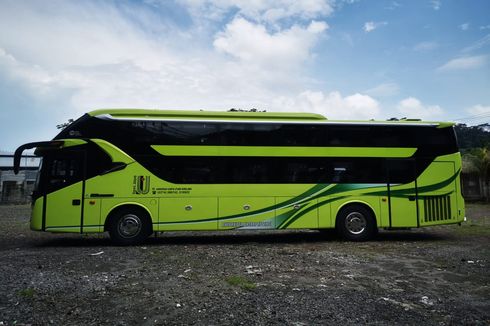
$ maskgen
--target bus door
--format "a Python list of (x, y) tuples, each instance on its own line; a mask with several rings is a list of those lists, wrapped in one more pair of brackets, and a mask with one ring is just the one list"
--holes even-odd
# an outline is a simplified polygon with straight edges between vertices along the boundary
[(389, 202), (389, 215), (390, 227), (417, 227), (418, 225), (417, 189), (415, 165), (415, 159), (387, 159), (387, 167)]
[(43, 229), (54, 232), (58, 231), (69, 232), (81, 231), (83, 204), (83, 196), (85, 185), (84, 177), (85, 173), (86, 157), (85, 151), (73, 148), (73, 149), (68, 148), (49, 153), (43, 159), (43, 165), (41, 179), (44, 194), (43, 221)]

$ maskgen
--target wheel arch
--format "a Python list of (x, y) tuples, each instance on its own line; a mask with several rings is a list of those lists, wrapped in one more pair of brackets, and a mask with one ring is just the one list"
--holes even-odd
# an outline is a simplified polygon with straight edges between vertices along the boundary
[(150, 221), (150, 226), (153, 233), (153, 220), (152, 215), (150, 211), (146, 206), (139, 203), (133, 202), (123, 202), (125, 203), (120, 203), (112, 207), (107, 215), (105, 219), (104, 226), (104, 231), (109, 231), (109, 226), (111, 222), (112, 219), (116, 217), (118, 212), (121, 210), (127, 209), (131, 209), (131, 208), (140, 210), (144, 212), (147, 216)]
[(375, 224), (375, 227), (378, 227), (377, 215), (376, 215), (375, 211), (372, 206), (372, 205), (365, 201), (359, 200), (350, 200), (340, 205), (335, 213), (335, 226), (337, 229), (339, 219), (341, 215), (342, 210), (351, 206), (362, 206), (368, 210), (372, 215), (373, 220)]

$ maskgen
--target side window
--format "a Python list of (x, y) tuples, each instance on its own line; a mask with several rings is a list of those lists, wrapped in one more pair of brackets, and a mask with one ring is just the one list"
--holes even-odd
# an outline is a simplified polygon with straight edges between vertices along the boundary
[[(52, 192), (80, 181), (94, 177), (103, 173), (112, 168), (112, 159), (100, 148), (95, 144), (91, 143), (86, 145), (76, 147), (76, 149), (65, 149), (55, 152), (50, 153), (43, 158), (38, 187), (40, 190), (44, 190), (48, 192)], [(83, 165), (86, 161), (86, 166)]]
[(402, 159), (392, 159), (388, 161), (389, 183), (406, 183), (414, 180), (415, 172), (415, 165), (414, 160), (406, 159), (408, 160)]
[(91, 143), (85, 146), (87, 154), (87, 158), (86, 177), (87, 179), (96, 176), (105, 172), (109, 170), (113, 167), (111, 157), (110, 159), (109, 155), (98, 146), (95, 144)]
[(141, 124), (139, 127), (144, 129), (151, 141), (156, 144), (181, 145), (219, 145), (221, 141), (219, 133), (219, 127), (217, 123), (193, 122), (153, 122), (133, 122)]
[(411, 129), (406, 127), (380, 126), (375, 127), (371, 128), (371, 137), (369, 141), (371, 146), (376, 147), (402, 147), (409, 146), (411, 141), (413, 141), (413, 138), (411, 134)]
[(171, 144), (194, 145), (219, 145), (221, 142), (219, 132), (218, 124), (214, 123), (192, 122), (167, 122), (163, 124), (162, 131), (164, 136), (160, 141)]
[(298, 159), (287, 162), (284, 165), (285, 169), (279, 169), (280, 164), (276, 165), (275, 169), (277, 178), (280, 183), (309, 183), (330, 182), (329, 162), (323, 159), (315, 159), (310, 158), (306, 159)]
[(328, 137), (328, 145), (335, 147), (354, 147), (359, 146), (359, 147), (368, 145), (371, 138), (371, 131), (369, 126), (333, 126), (329, 128)]
[(326, 134), (322, 126), (314, 125), (281, 124), (277, 123), (228, 123), (220, 126), (222, 138), (225, 145), (232, 146), (321, 146), (325, 141)]
[(202, 157), (189, 159), (189, 157), (175, 157), (153, 156), (140, 156), (135, 158), (145, 166), (150, 166), (152, 173), (165, 180), (174, 183), (202, 184), (211, 183), (219, 183), (222, 177), (223, 169), (221, 168), (222, 162), (219, 158), (207, 157)]
[(240, 123), (226, 123), (221, 125), (221, 131), (220, 133), (223, 140), (223, 145), (232, 146), (271, 146), (275, 145), (274, 140), (277, 133), (281, 126), (278, 124)]
[(455, 135), (452, 127), (442, 128), (427, 127), (423, 128), (420, 128), (417, 134), (417, 138), (419, 147), (423, 152), (428, 153), (438, 153), (439, 155), (443, 153), (447, 154), (457, 152), (458, 150)]
[(325, 129), (318, 125), (310, 125), (306, 124), (302, 125), (294, 124), (285, 124), (281, 126), (281, 127), (279, 132), (275, 135), (277, 144), (281, 146), (321, 146), (325, 145), (326, 141), (327, 134)]
[(363, 158), (359, 159), (339, 160), (332, 160), (332, 183), (384, 183), (387, 181), (386, 168), (386, 164), (384, 159), (374, 158)]
[(231, 173), (227, 175), (230, 183), (266, 183), (270, 182), (268, 172), (267, 165), (263, 162), (250, 162), (250, 164), (237, 164), (231, 167)]
[(55, 179), (72, 179), (78, 177), (80, 173), (79, 162), (73, 159), (54, 159), (52, 163), (50, 178)]
[(81, 160), (74, 157), (55, 157), (50, 160), (50, 166), (47, 172), (47, 179), (48, 181), (46, 185), (49, 191), (54, 191), (75, 183), (83, 179), (83, 173), (81, 164)]

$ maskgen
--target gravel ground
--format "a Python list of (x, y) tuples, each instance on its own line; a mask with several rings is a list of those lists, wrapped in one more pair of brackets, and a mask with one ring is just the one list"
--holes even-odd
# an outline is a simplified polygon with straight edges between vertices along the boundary
[(457, 225), (404, 231), (381, 231), (374, 241), (359, 243), (343, 242), (333, 235), (312, 231), (291, 231), (230, 233), (208, 232), (171, 232), (150, 239), (139, 247), (112, 247), (107, 235), (48, 234), (30, 231), (28, 226), (29, 206), (0, 206), (0, 221), (3, 228), (0, 242), (0, 325), (104, 325), (233, 324), (242, 325), (286, 324), (295, 325), (338, 324), (413, 324), (436, 325), (465, 324), (490, 325), (490, 205), (470, 204), (467, 208), (469, 221), (462, 226)]

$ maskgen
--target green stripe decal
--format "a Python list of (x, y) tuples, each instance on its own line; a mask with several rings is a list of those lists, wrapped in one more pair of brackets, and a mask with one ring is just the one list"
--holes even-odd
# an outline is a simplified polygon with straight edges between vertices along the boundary
[[(154, 223), (159, 225), (172, 224), (181, 224), (200, 223), (214, 221), (222, 221), (231, 220), (256, 215), (290, 207), (296, 204), (303, 204), (300, 210), (296, 210), (292, 209), (277, 216), (276, 217), (276, 228), (281, 229), (286, 228), (299, 218), (309, 212), (328, 203), (344, 198), (349, 197), (348, 192), (355, 190), (363, 190), (356, 195), (370, 195), (387, 196), (386, 184), (318, 184), (298, 196), (277, 204), (250, 212), (212, 218), (181, 221), (169, 221)], [(449, 184), (454, 181), (461, 171), (459, 169), (453, 176), (443, 181), (433, 185), (421, 187), (418, 188), (418, 195), (422, 197), (425, 193), (442, 189)], [(408, 189), (392, 190), (389, 194), (393, 197), (406, 197), (414, 195), (414, 189)], [(311, 202), (315, 199), (320, 199), (318, 203)], [(328, 196), (333, 196), (329, 198), (324, 198)]]
[(303, 203), (310, 200), (319, 193), (322, 193), (329, 188), (333, 186), (329, 184), (318, 184), (313, 187), (298, 196), (285, 201), (275, 205), (257, 210), (245, 213), (213, 218), (202, 219), (181, 221), (168, 221), (155, 223), (160, 225), (165, 224), (180, 224), (199, 223), (213, 221), (221, 221), (230, 219), (234, 219), (261, 214), (294, 205), (295, 204)]
[(162, 155), (169, 156), (225, 156), (248, 157), (373, 157), (402, 158), (411, 157), (415, 152), (417, 148), (371, 147), (292, 147), (270, 146), (202, 146), (158, 145), (151, 145), (152, 148)]
[(340, 199), (347, 198), (347, 196), (338, 196), (340, 197), (336, 197), (321, 201), (312, 205), (307, 206), (300, 210), (289, 216), (289, 218), (283, 221), (279, 224), (277, 228), (280, 229), (285, 229), (299, 218), (307, 213), (320, 207), (328, 203), (330, 203)]

